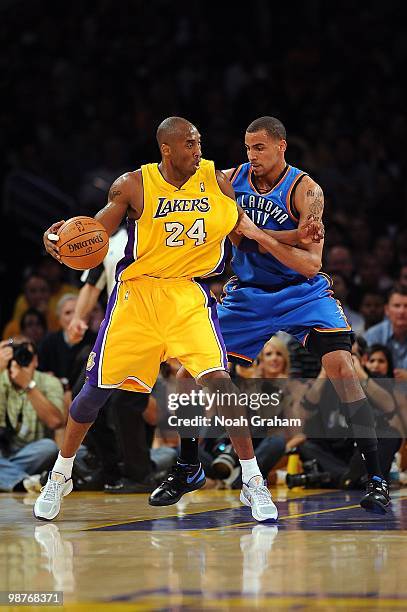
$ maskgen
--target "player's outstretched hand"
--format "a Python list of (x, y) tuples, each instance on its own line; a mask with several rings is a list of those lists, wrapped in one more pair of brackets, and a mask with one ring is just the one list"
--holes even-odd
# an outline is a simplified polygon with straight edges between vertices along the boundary
[(59, 253), (59, 249), (56, 243), (59, 239), (59, 236), (57, 234), (58, 229), (66, 222), (63, 220), (57, 222), (52, 225), (44, 232), (43, 237), (43, 241), (46, 251), (61, 263), (61, 259)]
[(303, 224), (298, 227), (298, 239), (301, 244), (319, 243), (324, 237), (324, 226), (322, 222), (317, 221), (310, 219)]

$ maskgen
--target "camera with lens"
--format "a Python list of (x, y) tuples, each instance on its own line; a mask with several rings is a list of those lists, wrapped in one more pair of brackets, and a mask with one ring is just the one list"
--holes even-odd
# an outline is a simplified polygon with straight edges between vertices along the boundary
[(215, 445), (214, 450), (216, 455), (211, 465), (211, 467), (216, 477), (220, 479), (226, 479), (230, 477), (233, 472), (239, 465), (239, 459), (232, 445), (228, 439), (223, 439)]
[(331, 474), (328, 472), (320, 472), (318, 466), (316, 459), (312, 459), (303, 463), (304, 472), (300, 474), (286, 474), (286, 483), (289, 489), (294, 487), (315, 488), (326, 485), (331, 482)]
[(23, 367), (27, 367), (32, 361), (34, 357), (34, 354), (32, 350), (30, 350), (30, 343), (26, 342), (18, 343), (20, 344), (15, 343), (11, 339), (10, 344), (13, 350), (13, 355), (12, 359), (8, 362), (8, 368), (10, 368), (12, 360), (15, 360), (19, 366)]

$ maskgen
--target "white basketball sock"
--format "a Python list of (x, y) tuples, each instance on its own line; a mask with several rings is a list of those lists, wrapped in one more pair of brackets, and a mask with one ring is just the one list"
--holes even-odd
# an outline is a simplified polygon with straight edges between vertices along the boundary
[(251, 478), (258, 476), (262, 477), (261, 473), (258, 466), (256, 457), (248, 460), (239, 460), (242, 468), (242, 483), (248, 484)]
[(62, 456), (60, 452), (59, 453), (57, 459), (52, 470), (53, 472), (57, 472), (63, 474), (67, 480), (71, 478), (74, 460), (76, 455), (66, 458)]

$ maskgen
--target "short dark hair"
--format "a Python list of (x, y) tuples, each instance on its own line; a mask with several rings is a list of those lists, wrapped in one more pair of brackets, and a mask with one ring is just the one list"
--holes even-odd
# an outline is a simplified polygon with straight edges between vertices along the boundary
[(250, 133), (254, 133), (263, 130), (270, 136), (274, 138), (282, 139), (286, 140), (286, 131), (284, 126), (281, 121), (274, 117), (269, 116), (265, 116), (259, 118), (255, 120), (247, 127), (246, 132)]
[(390, 289), (387, 294), (387, 302), (389, 302), (392, 295), (397, 294), (404, 296), (407, 296), (407, 288), (406, 286), (399, 283), (395, 283)]
[(169, 139), (178, 134), (180, 130), (187, 128), (194, 127), (189, 121), (181, 117), (173, 116), (165, 119), (161, 122), (157, 129), (156, 136), (159, 147), (164, 142)]

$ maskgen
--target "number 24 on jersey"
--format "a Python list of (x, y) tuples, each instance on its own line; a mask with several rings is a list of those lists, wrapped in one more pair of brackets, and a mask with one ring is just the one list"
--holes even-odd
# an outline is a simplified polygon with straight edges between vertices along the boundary
[(182, 235), (186, 236), (191, 240), (195, 241), (195, 246), (204, 245), (207, 234), (205, 231), (204, 219), (200, 218), (201, 219), (196, 219), (192, 226), (187, 230), (185, 230), (185, 226), (179, 222), (165, 222), (165, 230), (171, 234), (166, 239), (166, 245), (170, 247), (178, 247), (184, 245), (185, 241)]

